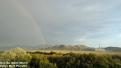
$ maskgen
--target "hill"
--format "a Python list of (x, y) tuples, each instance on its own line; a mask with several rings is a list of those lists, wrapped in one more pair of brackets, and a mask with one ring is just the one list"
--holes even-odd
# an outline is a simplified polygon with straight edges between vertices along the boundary
[(91, 51), (95, 49), (84, 45), (57, 45), (55, 46), (54, 46), (46, 48), (44, 49), (55, 50), (68, 50), (81, 51)]
[(105, 50), (110, 51), (121, 51), (121, 48), (119, 47), (106, 47)]

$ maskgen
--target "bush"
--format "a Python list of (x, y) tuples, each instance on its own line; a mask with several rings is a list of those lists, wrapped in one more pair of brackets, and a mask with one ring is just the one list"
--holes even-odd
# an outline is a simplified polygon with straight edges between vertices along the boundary
[(5, 52), (1, 55), (1, 59), (0, 60), (3, 61), (28, 61), (28, 63), (31, 59), (31, 55), (24, 50), (25, 49), (19, 48), (14, 48), (16, 49), (12, 49)]
[(55, 64), (49, 62), (47, 58), (47, 56), (37, 54), (33, 54), (35, 55), (32, 55), (32, 58), (29, 64), (30, 68), (57, 68)]

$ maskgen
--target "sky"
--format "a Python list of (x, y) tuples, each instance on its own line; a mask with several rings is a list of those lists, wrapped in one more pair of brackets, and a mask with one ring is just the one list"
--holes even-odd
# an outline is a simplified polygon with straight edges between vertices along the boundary
[(15, 46), (19, 45), (26, 46), (36, 46), (46, 44), (72, 44), (70, 45), (77, 44), (84, 44), (91, 47), (98, 47), (100, 43), (101, 47), (113, 46), (116, 47), (121, 47), (121, 1), (119, 0), (0, 0), (0, 45), (3, 46)]

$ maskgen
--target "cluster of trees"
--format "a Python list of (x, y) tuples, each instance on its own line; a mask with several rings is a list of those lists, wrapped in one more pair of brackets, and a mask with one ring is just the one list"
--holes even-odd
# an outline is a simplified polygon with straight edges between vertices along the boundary
[[(57, 68), (56, 64), (52, 63), (50, 63), (47, 57), (47, 56), (40, 54), (33, 54), (29, 53), (25, 50), (21, 48), (14, 48), (16, 49), (12, 49), (4, 52), (0, 54), (0, 62), (28, 62), (27, 66), (28, 64), (27, 68)], [(22, 67), (14, 67), (17, 68), (24, 68)], [(13, 66), (12, 68), (14, 68)]]
[(34, 53), (27, 53), (24, 49), (18, 48), (14, 48), (16, 49), (13, 49), (3, 53), (3, 54), (0, 55), (0, 61), (24, 61), (28, 62), (28, 68), (121, 68), (121, 56), (119, 55), (104, 55), (88, 54), (80, 54), (70, 53), (59, 55), (55, 53), (57, 52), (43, 53), (42, 54), (40, 53), (35, 52), (37, 53), (32, 52)]
[(52, 63), (56, 63), (58, 68), (121, 68), (121, 56), (115, 55), (110, 56), (112, 55), (102, 55), (98, 56), (100, 55), (90, 54), (81, 54), (79, 55), (78, 53), (78, 55), (70, 53), (71, 54), (66, 54), (66, 55), (59, 57), (54, 56), (53, 58), (53, 56), (49, 57), (50, 62)]

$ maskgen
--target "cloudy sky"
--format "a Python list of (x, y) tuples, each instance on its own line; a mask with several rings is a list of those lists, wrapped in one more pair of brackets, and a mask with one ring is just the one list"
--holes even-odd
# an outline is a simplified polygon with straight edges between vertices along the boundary
[(116, 46), (121, 47), (121, 1), (119, 0), (0, 0), (0, 46), (4, 45), (8, 46), (15, 45), (34, 45), (32, 46), (43, 44), (85, 44), (92, 47), (98, 47), (100, 43), (102, 47), (111, 46)]

